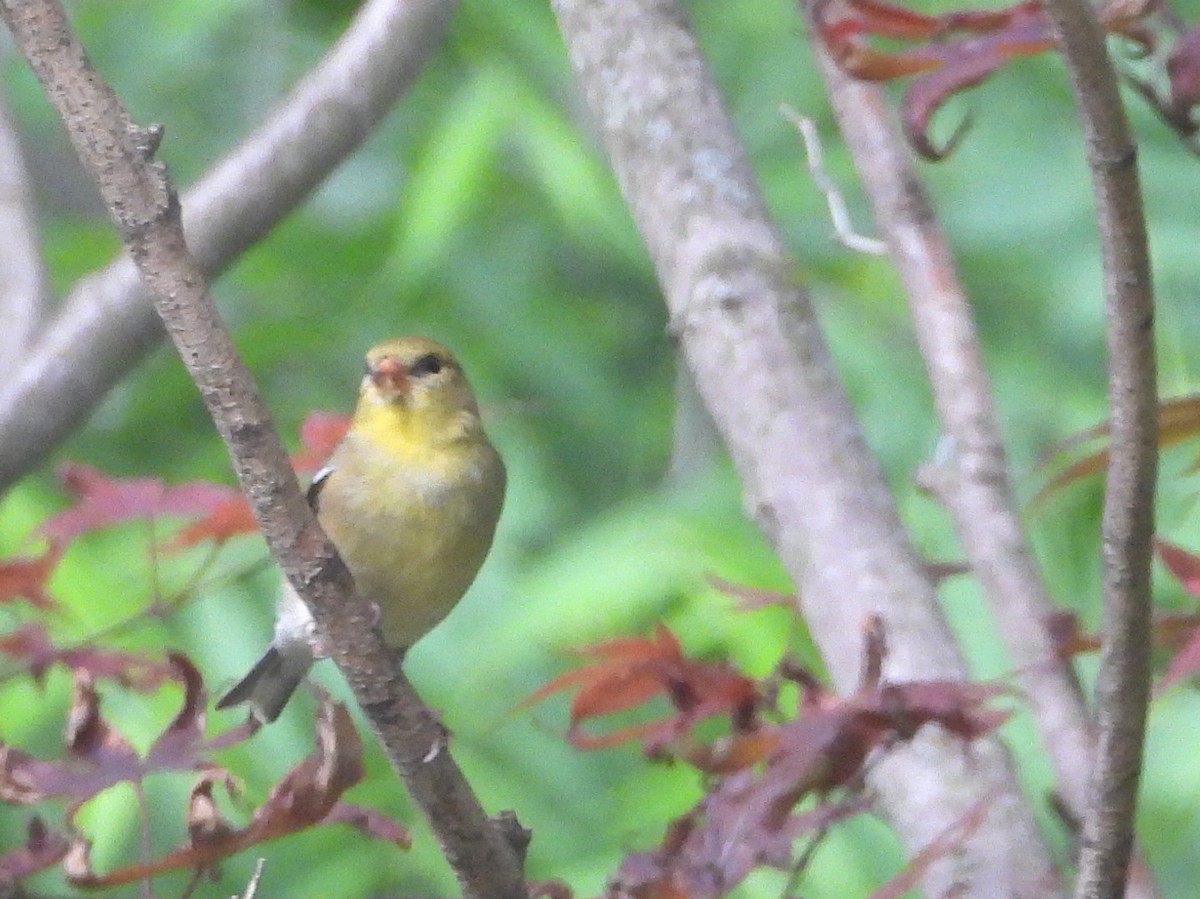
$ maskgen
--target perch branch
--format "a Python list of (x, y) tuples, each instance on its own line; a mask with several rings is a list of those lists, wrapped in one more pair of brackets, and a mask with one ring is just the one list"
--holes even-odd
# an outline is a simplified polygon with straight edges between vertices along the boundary
[(374, 614), (355, 592), (350, 575), (305, 502), (265, 406), (210, 298), (202, 270), (185, 245), (179, 204), (164, 164), (152, 160), (162, 128), (139, 128), (86, 56), (56, 0), (0, 0), (0, 12), (62, 121), (81, 160), (97, 184), (131, 258), (154, 295), (154, 305), (199, 390), (228, 449), (241, 486), (250, 501), (263, 534), (289, 580), (310, 605), (326, 641), (390, 759), (428, 820), (467, 898), (526, 897), (520, 863), (499, 829), (492, 826), (450, 755), (440, 727), (420, 701), (373, 624)]

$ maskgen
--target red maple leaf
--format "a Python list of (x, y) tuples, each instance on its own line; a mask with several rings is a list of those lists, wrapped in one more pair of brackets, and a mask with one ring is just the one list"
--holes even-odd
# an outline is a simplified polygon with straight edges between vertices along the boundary
[(1180, 547), (1160, 538), (1155, 538), (1154, 544), (1159, 558), (1167, 569), (1190, 595), (1200, 598), (1200, 557)]
[(363, 777), (361, 739), (346, 708), (322, 695), (317, 721), (317, 746), (311, 754), (285, 774), (243, 829), (232, 827), (217, 811), (213, 790), (219, 784), (230, 790), (233, 780), (226, 772), (214, 768), (203, 773), (192, 790), (186, 821), (188, 836), (186, 844), (158, 859), (131, 865), (100, 875), (90, 867), (88, 842), (79, 841), (65, 863), (69, 881), (77, 887), (105, 888), (141, 881), (167, 872), (186, 869), (205, 870), (238, 851), (320, 824), (347, 823), (370, 835), (406, 848), (410, 845), (408, 831), (374, 811), (341, 803), (340, 796)]
[[(1176, 645), (1183, 644), (1174, 654), (1166, 672), (1157, 687), (1156, 694), (1160, 695), (1173, 686), (1200, 671), (1200, 627), (1194, 614), (1183, 616), (1171, 616), (1176, 619), (1183, 619), (1184, 629), (1176, 627), (1173, 635)], [(1168, 570), (1177, 580), (1186, 592), (1193, 596), (1200, 596), (1200, 557), (1160, 538), (1156, 538), (1155, 547), (1160, 559)], [(1156, 643), (1162, 641), (1161, 627), (1156, 627)]]
[(105, 649), (89, 644), (61, 648), (52, 642), (44, 625), (40, 623), (29, 623), (14, 631), (0, 635), (0, 653), (23, 661), (31, 677), (40, 684), (51, 664), (61, 664), (72, 670), (84, 673), (94, 680), (111, 679), (129, 688), (142, 691), (154, 690), (171, 675), (171, 666), (165, 662), (129, 653)]
[[(574, 685), (580, 688), (572, 709), (572, 743), (586, 749), (613, 739), (581, 740), (573, 729), (586, 718), (631, 706), (661, 692), (671, 698), (679, 719), (649, 726), (652, 746), (666, 747), (710, 776), (710, 787), (699, 805), (672, 823), (659, 849), (628, 856), (606, 894), (610, 897), (685, 897), (703, 899), (725, 896), (759, 866), (792, 867), (795, 841), (803, 834), (821, 830), (867, 807), (866, 798), (856, 798), (868, 757), (876, 750), (910, 738), (927, 724), (935, 724), (968, 742), (990, 732), (1006, 720), (1009, 712), (989, 706), (992, 699), (1006, 691), (1000, 686), (944, 681), (889, 683), (881, 678), (886, 645), (882, 620), (871, 619), (865, 629), (862, 685), (854, 695), (841, 699), (803, 671), (781, 665), (781, 673), (801, 686), (795, 717), (776, 723), (746, 712), (746, 702), (753, 708), (757, 694), (754, 682), (724, 668), (686, 660), (672, 634), (660, 626), (654, 640), (618, 639), (587, 651), (602, 660), (549, 683), (531, 701)], [(709, 698), (697, 706), (709, 714), (730, 714), (732, 733), (709, 744), (688, 745), (683, 738), (695, 735), (683, 711), (691, 706), (676, 699), (679, 692)], [(816, 807), (802, 813), (797, 806), (808, 798), (816, 801)], [(850, 801), (829, 802), (836, 792), (850, 795)], [(957, 834), (968, 834), (977, 823), (969, 822)], [(688, 686), (684, 692), (670, 686), (679, 680)], [(628, 739), (629, 729), (614, 736)]]
[[(969, 741), (1000, 725), (1008, 713), (984, 706), (1001, 688), (967, 683), (920, 682), (907, 684), (869, 684), (845, 701), (823, 690), (807, 690), (796, 719), (780, 725), (763, 725), (757, 733), (767, 750), (750, 757), (752, 764), (720, 778), (696, 807), (671, 825), (661, 847), (651, 852), (627, 857), (607, 895), (611, 897), (686, 896), (690, 899), (714, 899), (726, 895), (758, 866), (791, 867), (794, 843), (801, 835), (825, 828), (868, 807), (865, 799), (829, 803), (827, 796), (840, 788), (854, 790), (870, 753), (889, 742), (908, 739), (924, 724), (936, 723)], [(797, 813), (797, 806), (810, 796), (818, 799), (815, 809)], [(963, 840), (979, 822), (975, 820), (954, 833)], [(931, 856), (954, 848), (939, 845)]]
[(1182, 34), (1175, 43), (1167, 60), (1166, 65), (1171, 91), (1171, 100), (1177, 110), (1188, 110), (1200, 103), (1200, 25), (1193, 25)]
[[(940, 159), (950, 152), (961, 136), (961, 129), (944, 148), (935, 148), (927, 132), (934, 113), (954, 94), (976, 86), (1008, 62), (1019, 57), (1039, 54), (1054, 47), (1054, 38), (1041, 0), (1026, 0), (1003, 9), (954, 11), (938, 16), (926, 16), (881, 0), (812, 0), (812, 16), (817, 33), (836, 62), (850, 75), (869, 81), (889, 81), (911, 76), (919, 76), (905, 97), (903, 123), (911, 144), (927, 159)], [(1153, 39), (1148, 31), (1137, 24), (1141, 11), (1134, 6), (1117, 2), (1101, 4), (1098, 13), (1106, 31), (1132, 39), (1148, 50)], [(912, 49), (896, 51), (880, 49), (870, 43), (872, 37), (917, 44)], [(1188, 77), (1179, 77), (1179, 83), (1190, 84)]]
[(85, 669), (76, 669), (73, 699), (66, 728), (67, 760), (49, 761), (35, 758), (15, 748), (0, 745), (0, 799), (21, 804), (32, 804), (47, 798), (62, 798), (69, 801), (73, 810), (101, 791), (121, 782), (139, 782), (148, 774), (157, 771), (207, 769), (213, 766), (201, 756), (213, 746), (203, 743), (205, 694), (202, 678), (191, 662), (181, 655), (170, 655), (171, 676), (185, 688), (183, 708), (151, 746), (144, 757), (140, 757), (129, 743), (100, 713), (100, 701), (91, 674)]
[(166, 517), (203, 518), (240, 496), (234, 488), (205, 482), (190, 482), (168, 488), (160, 478), (112, 478), (93, 468), (70, 462), (59, 470), (60, 479), (74, 499), (73, 505), (43, 523), (40, 532), (64, 545), (83, 533), (128, 522)]
[[(258, 525), (249, 504), (239, 492), (231, 490), (226, 498), (218, 500), (204, 517), (181, 530), (163, 549), (169, 552), (182, 550), (208, 540), (222, 543), (235, 536), (248, 533), (257, 533)], [(310, 413), (301, 425), (300, 435), (302, 450), (292, 456), (292, 467), (300, 474), (318, 471), (349, 428), (350, 416), (319, 411)]]
[(207, 515), (184, 528), (163, 546), (163, 551), (169, 553), (181, 551), (208, 540), (223, 543), (235, 536), (258, 533), (258, 523), (248, 502), (240, 492), (235, 491), (226, 498), (218, 501)]
[[(163, 547), (166, 552), (179, 551), (209, 540), (222, 543), (235, 536), (257, 532), (258, 526), (248, 503), (239, 491), (233, 487), (200, 481), (168, 486), (159, 478), (114, 478), (86, 465), (68, 463), (59, 470), (60, 479), (75, 501), (69, 508), (47, 520), (39, 530), (56, 544), (63, 547), (80, 534), (132, 521), (151, 520), (164, 517), (194, 519)], [(317, 471), (349, 429), (350, 416), (325, 412), (311, 412), (304, 421), (300, 433), (302, 450), (293, 456), (293, 467), (300, 473)], [(0, 602), (3, 598), (3, 572), (0, 568)], [(13, 578), (24, 576), (20, 569), (14, 569)]]
[(350, 427), (351, 417), (345, 414), (317, 411), (307, 414), (300, 428), (301, 451), (292, 456), (292, 465), (296, 471), (302, 473), (316, 472), (322, 467), (335, 447), (339, 444)]
[[(685, 659), (678, 639), (660, 623), (653, 638), (619, 638), (582, 650), (580, 654), (597, 659), (593, 664), (561, 675), (537, 691), (520, 706), (526, 708), (560, 691), (579, 687), (570, 709), (571, 722), (567, 737), (578, 749), (595, 750), (646, 737), (648, 751), (656, 751), (668, 741), (682, 737), (704, 719), (729, 712), (740, 722), (752, 717), (759, 698), (754, 682), (724, 665)], [(638, 707), (659, 695), (667, 698), (676, 711), (657, 721), (623, 728), (595, 738), (584, 733), (581, 727), (589, 720)]]
[(47, 591), (46, 584), (65, 551), (65, 543), (51, 540), (46, 552), (40, 558), (13, 557), (0, 562), (0, 603), (11, 602), (22, 598), (37, 608), (47, 610), (55, 607), (56, 603)]

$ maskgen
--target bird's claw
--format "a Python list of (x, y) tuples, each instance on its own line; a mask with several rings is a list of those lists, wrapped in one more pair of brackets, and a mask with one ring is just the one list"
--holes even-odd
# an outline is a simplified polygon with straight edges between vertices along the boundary
[(422, 763), (429, 763), (436, 759), (444, 749), (448, 749), (449, 740), (452, 732), (440, 721), (440, 712), (430, 709), (430, 716), (433, 724), (438, 731), (438, 735), (422, 759)]

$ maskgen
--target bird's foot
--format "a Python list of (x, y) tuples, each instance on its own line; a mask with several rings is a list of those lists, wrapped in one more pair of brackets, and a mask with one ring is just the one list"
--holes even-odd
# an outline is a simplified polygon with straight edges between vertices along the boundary
[(443, 750), (448, 749), (451, 732), (442, 722), (440, 712), (434, 709), (428, 709), (432, 723), (437, 730), (437, 736), (422, 760), (423, 764), (431, 762), (439, 756)]

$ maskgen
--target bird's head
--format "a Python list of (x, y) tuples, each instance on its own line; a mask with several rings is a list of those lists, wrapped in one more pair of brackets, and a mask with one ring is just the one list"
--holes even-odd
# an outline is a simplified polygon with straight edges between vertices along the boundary
[(472, 392), (459, 363), (447, 348), (429, 339), (407, 337), (385, 341), (371, 348), (366, 355), (364, 377), (361, 385), (358, 415), (382, 415), (394, 418), (398, 422), (435, 432), (457, 431), (475, 426), (478, 420), (478, 408)]

